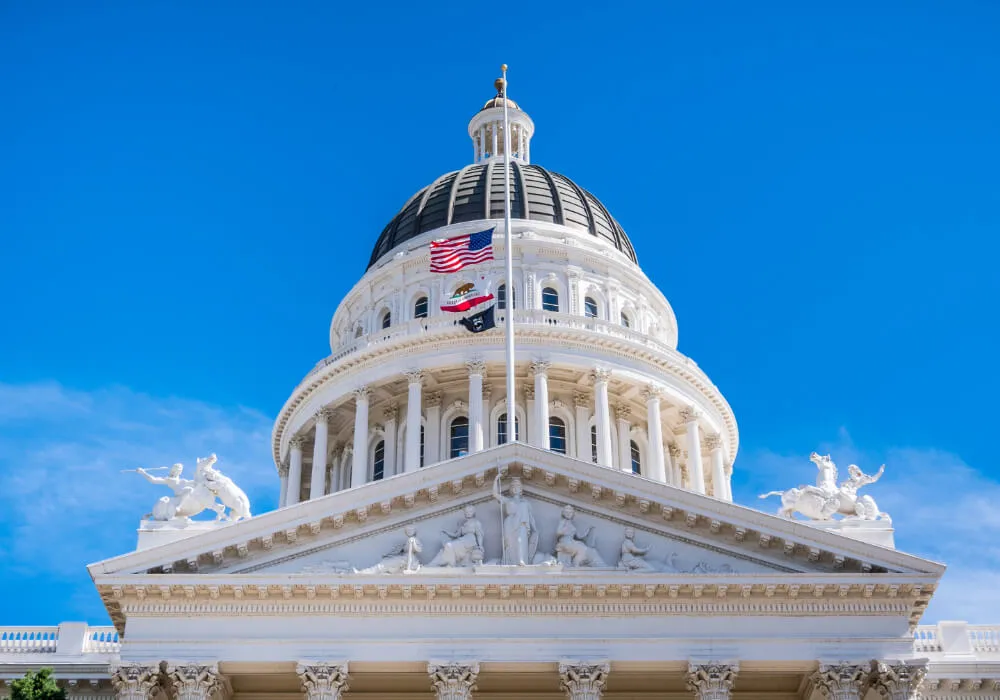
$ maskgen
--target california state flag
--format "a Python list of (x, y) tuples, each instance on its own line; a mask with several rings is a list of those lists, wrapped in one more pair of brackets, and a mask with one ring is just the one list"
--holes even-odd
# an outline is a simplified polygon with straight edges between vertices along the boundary
[(440, 307), (443, 311), (456, 312), (463, 312), (494, 298), (492, 294), (479, 292), (472, 283), (468, 283), (459, 287), (448, 301)]

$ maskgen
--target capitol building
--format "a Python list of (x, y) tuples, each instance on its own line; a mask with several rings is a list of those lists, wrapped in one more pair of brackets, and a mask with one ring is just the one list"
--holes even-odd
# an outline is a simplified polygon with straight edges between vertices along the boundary
[[(951, 622), (919, 624), (946, 566), (896, 550), (891, 515), (878, 510), (879, 475), (835, 463), (837, 455), (803, 455), (801, 472), (768, 499), (736, 505), (730, 484), (740, 441), (737, 420), (719, 387), (677, 347), (678, 325), (669, 301), (644, 273), (627, 234), (600, 200), (577, 182), (533, 162), (535, 125), (526, 111), (500, 93), (476, 111), (468, 125), (472, 158), (412, 195), (376, 238), (368, 266), (329, 321), (330, 354), (301, 379), (276, 417), (271, 444), (279, 509), (255, 514), (223, 460), (200, 458), (195, 474), (146, 470), (152, 513), (140, 513), (137, 549), (88, 567), (114, 626), (0, 627), (0, 697), (27, 671), (48, 666), (73, 700), (554, 699), (856, 700), (926, 698), (1000, 699), (1000, 627)], [(492, 231), (492, 256), (448, 274), (431, 271), (432, 243)], [(507, 391), (506, 324), (517, 341), (513, 396)], [(485, 301), (463, 313), (441, 310), (471, 288)], [(459, 321), (489, 307), (497, 327), (472, 328)], [(512, 279), (504, 271), (508, 240), (514, 263)], [(503, 223), (509, 174), (510, 231)]]

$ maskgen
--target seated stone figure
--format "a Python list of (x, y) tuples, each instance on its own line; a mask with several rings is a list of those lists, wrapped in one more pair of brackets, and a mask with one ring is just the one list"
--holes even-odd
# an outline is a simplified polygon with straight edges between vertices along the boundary
[(484, 531), (481, 523), (475, 516), (475, 508), (471, 505), (465, 507), (463, 513), (465, 518), (456, 532), (442, 531), (447, 539), (443, 544), (441, 549), (427, 566), (464, 567), (473, 565), (475, 560), (482, 561), (484, 542)]
[(596, 549), (588, 544), (587, 540), (593, 531), (593, 527), (588, 528), (582, 535), (578, 535), (574, 521), (575, 509), (568, 505), (563, 508), (559, 525), (557, 529), (557, 539), (555, 548), (557, 561), (565, 566), (578, 567), (603, 567), (607, 566)]

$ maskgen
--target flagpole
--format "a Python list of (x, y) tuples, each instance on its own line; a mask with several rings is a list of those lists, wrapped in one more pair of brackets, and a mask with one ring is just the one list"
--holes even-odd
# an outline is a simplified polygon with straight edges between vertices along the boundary
[(506, 335), (506, 392), (507, 400), (506, 429), (508, 442), (517, 442), (515, 399), (515, 352), (514, 319), (515, 294), (514, 288), (511, 218), (510, 191), (510, 161), (511, 141), (509, 123), (507, 91), (507, 65), (503, 63), (501, 67), (502, 75), (502, 89), (504, 124), (504, 201), (506, 285), (505, 303), (506, 309), (505, 325)]

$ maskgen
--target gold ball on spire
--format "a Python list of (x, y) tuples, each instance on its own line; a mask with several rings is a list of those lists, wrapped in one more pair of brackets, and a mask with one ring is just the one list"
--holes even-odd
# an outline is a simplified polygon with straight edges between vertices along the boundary
[(504, 89), (506, 82), (503, 78), (497, 78), (495, 81), (494, 86), (498, 93), (502, 93)]
[(502, 72), (506, 72), (508, 69), (508, 65), (506, 64), (502, 64), (501, 66), (501, 70)]

